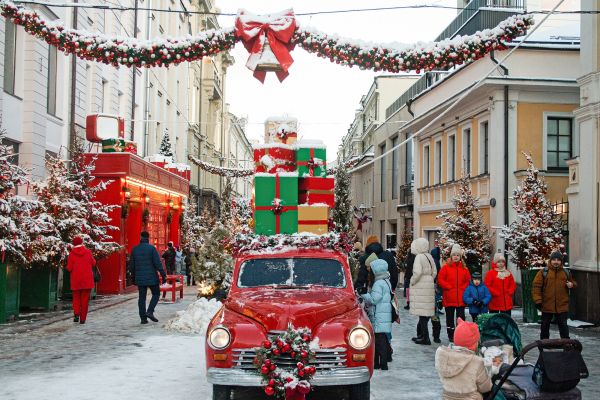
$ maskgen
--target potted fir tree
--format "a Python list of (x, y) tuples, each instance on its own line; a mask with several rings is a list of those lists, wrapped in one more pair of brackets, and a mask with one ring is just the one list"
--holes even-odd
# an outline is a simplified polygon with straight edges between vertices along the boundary
[(547, 186), (545, 182), (539, 178), (539, 171), (535, 168), (531, 155), (523, 152), (527, 160), (528, 166), (524, 180), (513, 192), (512, 201), (512, 206), (515, 212), (515, 218), (511, 224), (502, 228), (501, 237), (505, 239), (505, 245), (511, 261), (515, 263), (521, 271), (523, 303), (523, 317), (525, 322), (537, 322), (539, 317), (531, 296), (531, 286), (538, 269), (543, 267), (552, 251), (558, 248), (562, 240), (561, 221), (546, 198)]

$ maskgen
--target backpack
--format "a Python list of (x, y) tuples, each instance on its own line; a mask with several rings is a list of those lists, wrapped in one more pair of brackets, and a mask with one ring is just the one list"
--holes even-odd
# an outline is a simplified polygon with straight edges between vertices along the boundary
[(394, 292), (393, 291), (390, 283), (387, 279), (386, 281), (386, 285), (387, 284), (390, 290), (391, 299), (390, 304), (391, 302), (391, 310), (392, 322), (396, 322), (400, 325), (400, 317), (398, 311), (399, 307), (397, 299)]
[(581, 355), (580, 351), (575, 350), (565, 351), (545, 351), (539, 347), (539, 355), (532, 377), (533, 382), (537, 384), (540, 389), (545, 392), (566, 392), (576, 387), (580, 380), (588, 377), (589, 373), (586, 365)]

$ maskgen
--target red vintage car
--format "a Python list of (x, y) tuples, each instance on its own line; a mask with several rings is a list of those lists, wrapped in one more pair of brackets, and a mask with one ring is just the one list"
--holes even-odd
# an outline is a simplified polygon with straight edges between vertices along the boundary
[[(311, 329), (315, 359), (310, 362), (317, 370), (311, 384), (316, 387), (341, 387), (349, 390), (349, 398), (353, 400), (367, 400), (370, 396), (370, 379), (373, 372), (374, 350), (374, 334), (367, 315), (360, 305), (354, 292), (347, 256), (333, 251), (300, 249), (276, 253), (249, 254), (237, 258), (231, 288), (221, 308), (212, 320), (207, 330), (206, 349), (207, 381), (213, 384), (213, 400), (228, 400), (234, 391), (242, 387), (261, 387), (261, 378), (253, 363), (257, 349), (266, 340), (282, 333), (289, 327)], [(293, 360), (282, 356), (277, 361), (278, 365), (292, 364)]]

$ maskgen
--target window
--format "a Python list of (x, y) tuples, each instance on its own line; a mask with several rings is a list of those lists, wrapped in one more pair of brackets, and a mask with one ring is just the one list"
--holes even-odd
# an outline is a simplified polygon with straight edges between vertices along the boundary
[(49, 45), (48, 62), (48, 69), (47, 92), (47, 110), (48, 114), (56, 115), (57, 77), (57, 49), (55, 46)]
[[(406, 184), (410, 184), (413, 180), (413, 140), (411, 139), (405, 145), (406, 149), (405, 182)], [(410, 136), (408, 133), (406, 137)]]
[(479, 154), (481, 159), (479, 165), (480, 173), (485, 174), (489, 173), (489, 123), (486, 121), (480, 125), (480, 135), (479, 140), (480, 146), (480, 150)]
[(16, 69), (17, 27), (7, 19), (5, 21), (5, 42), (4, 65), (4, 90), (13, 95), (15, 94), (15, 81)]
[(441, 141), (439, 140), (435, 142), (434, 149), (434, 184), (440, 184), (441, 182), (441, 176), (442, 168), (441, 169), (442, 162), (442, 150)]
[(429, 186), (430, 183), (429, 178), (430, 169), (429, 160), (430, 162), (429, 146), (424, 146), (423, 155), (423, 185), (424, 187)]
[(471, 172), (471, 130), (472, 129), (468, 128), (463, 130), (463, 152), (464, 172), (466, 176), (470, 176)]
[[(381, 172), (380, 177), (381, 177), (380, 182), (380, 201), (384, 201), (385, 200), (386, 190), (386, 157), (382, 157), (380, 161)], [(380, 146), (380, 154), (384, 154), (386, 150), (386, 145), (384, 144)]]
[(452, 135), (448, 137), (448, 174), (447, 181), (454, 181), (456, 177), (455, 175), (456, 169), (456, 135)]
[(547, 144), (546, 148), (547, 166), (547, 170), (560, 170), (568, 168), (566, 162), (567, 159), (571, 158), (572, 152), (573, 122), (572, 118), (558, 117), (548, 117), (547, 124)]
[(311, 285), (315, 285), (338, 288), (344, 288), (346, 284), (344, 270), (342, 265), (339, 261), (331, 259), (307, 258), (273, 258), (261, 259), (257, 258), (246, 261), (241, 265), (238, 286), (243, 288), (247, 287), (272, 286), (276, 289), (285, 289)]
[[(399, 188), (398, 183), (398, 155), (399, 149), (395, 149), (392, 153), (392, 199), (398, 199), (398, 192)], [(392, 148), (396, 147), (398, 143), (398, 137), (392, 138)]]

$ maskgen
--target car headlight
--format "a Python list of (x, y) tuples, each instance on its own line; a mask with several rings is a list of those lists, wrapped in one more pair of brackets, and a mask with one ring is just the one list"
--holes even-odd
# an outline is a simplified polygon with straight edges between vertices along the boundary
[(208, 338), (208, 342), (211, 347), (216, 350), (220, 350), (224, 349), (230, 345), (231, 339), (231, 335), (229, 331), (224, 327), (215, 327), (210, 333)]
[(362, 326), (358, 326), (353, 328), (350, 333), (348, 339), (350, 346), (356, 350), (364, 350), (370, 346), (371, 340), (371, 336), (368, 330)]

